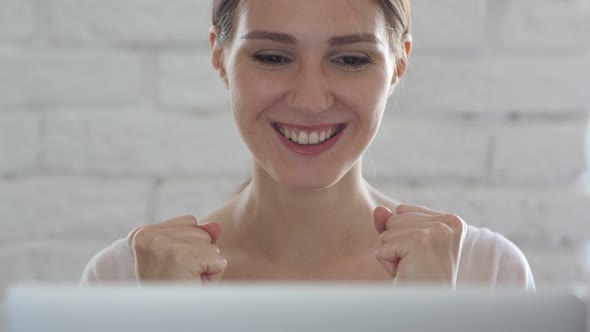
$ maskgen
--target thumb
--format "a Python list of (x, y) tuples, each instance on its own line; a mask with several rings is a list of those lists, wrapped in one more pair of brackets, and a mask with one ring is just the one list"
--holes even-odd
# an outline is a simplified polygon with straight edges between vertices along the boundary
[(389, 217), (394, 214), (389, 208), (382, 206), (378, 206), (374, 211), (373, 215), (375, 228), (379, 234), (383, 233), (386, 229), (386, 222)]
[(222, 228), (220, 224), (215, 222), (208, 222), (197, 226), (201, 229), (205, 230), (210, 236), (212, 240), (211, 243), (215, 243), (221, 234)]

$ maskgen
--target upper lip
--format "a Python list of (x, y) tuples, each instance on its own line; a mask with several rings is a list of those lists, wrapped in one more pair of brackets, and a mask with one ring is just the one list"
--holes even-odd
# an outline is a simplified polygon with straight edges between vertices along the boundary
[(343, 122), (337, 123), (326, 123), (311, 125), (297, 124), (285, 123), (277, 122), (273, 122), (273, 125), (278, 125), (290, 127), (302, 130), (308, 131), (312, 131), (322, 129), (335, 127), (344, 124)]

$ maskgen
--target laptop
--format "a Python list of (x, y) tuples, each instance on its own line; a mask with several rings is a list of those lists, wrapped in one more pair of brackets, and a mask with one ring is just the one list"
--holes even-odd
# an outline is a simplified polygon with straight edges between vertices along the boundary
[(80, 288), (76, 285), (17, 285), (7, 291), (3, 305), (6, 332), (69, 332), (92, 331), (110, 332), (151, 331), (217, 331), (296, 332), (400, 331), (509, 332), (587, 332), (586, 288), (580, 287), (566, 287), (532, 291), (514, 289), (464, 288), (455, 290), (436, 288), (397, 288), (383, 285), (347, 284), (224, 284), (196, 287), (185, 284), (115, 285)]

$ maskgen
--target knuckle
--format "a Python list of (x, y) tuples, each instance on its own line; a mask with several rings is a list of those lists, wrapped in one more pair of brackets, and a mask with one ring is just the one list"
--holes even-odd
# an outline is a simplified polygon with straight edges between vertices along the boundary
[(129, 232), (126, 238), (129, 248), (133, 248), (135, 244), (135, 239), (137, 234), (143, 227), (144, 226), (140, 226), (135, 228), (130, 232)]
[(144, 226), (137, 229), (129, 235), (128, 240), (130, 243), (130, 247), (136, 250), (144, 250), (148, 248), (151, 242), (150, 238), (153, 238), (154, 234), (153, 227), (149, 226)]
[(185, 215), (178, 218), (179, 219), (186, 220), (188, 222), (194, 222), (195, 226), (198, 223), (197, 218), (195, 216), (191, 215)]
[(217, 254), (220, 254), (220, 250), (218, 246), (211, 244), (208, 245), (209, 250)]
[(383, 244), (387, 242), (387, 238), (385, 232), (384, 232), (380, 234), (379, 237), (380, 243)]
[(455, 214), (446, 214), (441, 217), (441, 218), (448, 227), (455, 231), (463, 231), (465, 227), (465, 223), (462, 218)]
[(173, 257), (175, 252), (174, 246), (169, 240), (169, 239), (164, 236), (158, 235), (152, 239), (147, 249), (151, 251), (160, 257)]
[(418, 229), (413, 233), (414, 235), (414, 241), (415, 245), (422, 247), (429, 245), (431, 241), (430, 239), (431, 235), (431, 231), (426, 228), (420, 228), (422, 229)]
[(392, 236), (391, 237), (391, 232), (387, 231), (385, 231), (379, 235), (379, 239), (381, 244), (385, 244), (385, 243), (389, 242)]
[(435, 222), (437, 221), (433, 222), (431, 227), (433, 228), (435, 232), (439, 234), (443, 234), (452, 233), (452, 229), (448, 225), (443, 222)]
[(202, 229), (196, 228), (194, 231), (196, 235), (197, 233), (200, 241), (205, 241), (210, 244), (212, 244), (213, 239), (212, 239), (210, 234), (206, 231)]

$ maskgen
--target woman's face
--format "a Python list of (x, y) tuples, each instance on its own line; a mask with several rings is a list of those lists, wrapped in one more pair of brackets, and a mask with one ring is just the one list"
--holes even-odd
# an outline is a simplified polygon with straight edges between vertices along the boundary
[(213, 61), (229, 88), (234, 117), (242, 137), (254, 156), (257, 164), (276, 181), (293, 189), (314, 190), (326, 188), (337, 182), (357, 163), (377, 132), (388, 96), (393, 92), (395, 57), (391, 50), (389, 38), (381, 9), (371, 0), (242, 0), (238, 9), (233, 41), (213, 54)]

